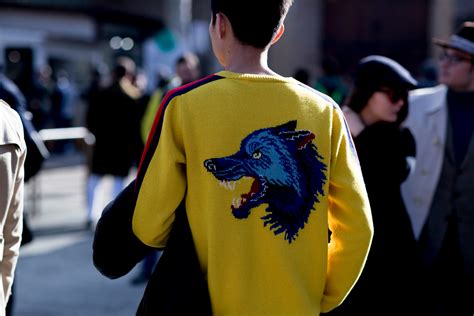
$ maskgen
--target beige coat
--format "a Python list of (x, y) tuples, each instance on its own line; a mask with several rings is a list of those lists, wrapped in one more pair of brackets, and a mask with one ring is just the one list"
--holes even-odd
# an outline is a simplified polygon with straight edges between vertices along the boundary
[(410, 111), (404, 126), (409, 128), (415, 139), (417, 147), (417, 164), (413, 172), (401, 186), (401, 190), (404, 201), (411, 220), (414, 233), (416, 238), (419, 239), (424, 225), (427, 219), (429, 211), (440, 175), (443, 162), (447, 127), (447, 114), (446, 96), (447, 90), (446, 86), (440, 85), (435, 87), (415, 90), (410, 93)]
[(0, 315), (4, 315), (5, 311), (5, 307), (11, 292), (11, 288), (18, 257), (22, 233), (23, 199), (24, 183), (23, 179), (24, 175), (24, 163), (26, 155), (26, 146), (24, 140), (22, 123), (17, 113), (13, 110), (4, 102), (0, 99), (0, 230), (0, 271), (3, 286), (0, 286)]

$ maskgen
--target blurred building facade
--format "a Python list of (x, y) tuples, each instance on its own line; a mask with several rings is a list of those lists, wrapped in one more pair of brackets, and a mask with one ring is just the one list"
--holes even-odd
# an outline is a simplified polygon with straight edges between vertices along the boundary
[[(103, 65), (109, 65), (116, 55), (127, 55), (135, 59), (148, 75), (152, 86), (157, 73), (165, 68), (170, 72), (174, 67), (174, 61), (183, 50), (194, 50), (203, 60), (204, 74), (220, 69), (213, 58), (207, 33), (210, 15), (209, 0), (0, 0), (0, 64), (4, 64), (7, 74), (15, 79), (22, 76), (28, 78), (44, 65), (50, 65), (55, 69), (64, 68), (81, 84), (86, 84), (90, 78), (91, 68)], [(470, 0), (296, 0), (286, 20), (286, 34), (270, 53), (270, 65), (284, 75), (292, 75), (296, 68), (305, 68), (316, 75), (319, 71), (319, 62), (323, 57), (330, 55), (337, 58), (348, 73), (360, 58), (369, 54), (384, 54), (397, 60), (413, 71), (425, 59), (435, 54), (431, 44), (431, 37), (447, 37), (462, 20), (474, 18), (474, 2)]]

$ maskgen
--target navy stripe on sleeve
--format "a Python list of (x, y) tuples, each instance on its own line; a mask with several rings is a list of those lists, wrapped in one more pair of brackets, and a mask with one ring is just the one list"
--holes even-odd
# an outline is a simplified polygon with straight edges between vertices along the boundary
[(172, 99), (176, 97), (184, 94), (192, 90), (209, 83), (223, 78), (225, 78), (217, 75), (211, 75), (209, 76), (183, 86), (174, 89), (167, 93), (162, 101), (154, 121), (152, 129), (148, 137), (147, 143), (144, 150), (138, 170), (135, 185), (135, 192), (138, 194), (140, 188), (144, 178), (147, 169), (157, 147), (160, 138), (165, 112)]

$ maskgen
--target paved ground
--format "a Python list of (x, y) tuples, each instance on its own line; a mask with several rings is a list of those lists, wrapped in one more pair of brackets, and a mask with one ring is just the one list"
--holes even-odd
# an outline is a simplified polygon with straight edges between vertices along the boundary
[[(128, 316), (134, 314), (145, 286), (131, 286), (130, 279), (135, 275), (136, 271), (118, 280), (109, 280), (101, 275), (93, 266), (91, 257), (93, 232), (85, 229), (85, 194), (86, 168), (80, 156), (52, 158), (36, 179), (36, 185), (28, 183), (26, 205), (30, 214), (29, 219), (35, 235), (34, 241), (22, 248), (17, 273), (15, 288), (16, 298), (14, 316), (71, 316), (78, 315), (97, 316)], [(102, 203), (106, 204), (111, 183), (110, 179), (105, 179), (101, 188)]]

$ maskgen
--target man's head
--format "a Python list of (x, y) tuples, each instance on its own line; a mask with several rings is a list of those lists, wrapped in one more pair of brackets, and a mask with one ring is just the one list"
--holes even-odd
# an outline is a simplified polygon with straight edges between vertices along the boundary
[(372, 112), (373, 116), (377, 115), (377, 119), (390, 122), (400, 122), (404, 120), (408, 112), (408, 91), (416, 88), (417, 82), (412, 76), (409, 71), (396, 61), (387, 57), (378, 55), (371, 55), (362, 59), (357, 66), (354, 78), (354, 86), (350, 97), (347, 106), (357, 113), (367, 113)]
[(443, 40), (435, 39), (434, 43), (442, 47), (443, 51), (439, 59), (439, 82), (446, 85), (451, 89), (457, 91), (474, 91), (474, 22), (464, 22), (461, 26), (448, 40)]
[(230, 22), (235, 37), (241, 44), (251, 46), (260, 49), (266, 48), (272, 41), (278, 32), (287, 13), (293, 1), (292, 0), (211, 0), (212, 18), (212, 26), (216, 23), (220, 14), (225, 16)]
[(199, 58), (195, 54), (191, 53), (185, 53), (177, 60), (176, 65), (176, 72), (177, 76), (181, 79), (181, 85), (187, 84), (200, 78), (200, 65)]

